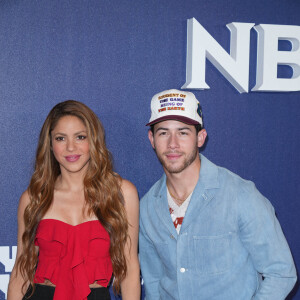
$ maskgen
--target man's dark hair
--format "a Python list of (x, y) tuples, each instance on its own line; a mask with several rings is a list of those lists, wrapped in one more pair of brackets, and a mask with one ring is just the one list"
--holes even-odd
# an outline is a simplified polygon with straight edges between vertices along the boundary
[(196, 130), (196, 131), (197, 136), (198, 134), (203, 128), (201, 124), (196, 124), (198, 125), (194, 125)]

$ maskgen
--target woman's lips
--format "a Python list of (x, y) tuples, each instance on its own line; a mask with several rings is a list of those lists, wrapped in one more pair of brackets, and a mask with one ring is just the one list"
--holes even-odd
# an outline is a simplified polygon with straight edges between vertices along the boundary
[(70, 155), (65, 157), (68, 162), (76, 162), (80, 157), (80, 155)]

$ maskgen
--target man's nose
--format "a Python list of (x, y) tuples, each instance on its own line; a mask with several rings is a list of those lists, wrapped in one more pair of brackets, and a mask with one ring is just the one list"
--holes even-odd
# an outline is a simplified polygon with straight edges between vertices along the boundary
[(178, 143), (178, 136), (177, 138), (176, 134), (171, 134), (169, 138), (169, 144), (168, 146), (172, 149), (177, 148), (179, 144)]

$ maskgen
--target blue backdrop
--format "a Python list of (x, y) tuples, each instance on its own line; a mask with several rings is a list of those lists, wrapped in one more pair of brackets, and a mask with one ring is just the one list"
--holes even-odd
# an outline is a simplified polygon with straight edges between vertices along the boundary
[[(80, 100), (92, 108), (102, 121), (106, 130), (108, 146), (114, 156), (116, 171), (136, 185), (141, 198), (162, 173), (162, 169), (148, 141), (146, 124), (150, 116), (150, 99), (156, 93), (169, 88), (179, 88), (185, 83), (187, 26), (187, 19), (195, 17), (228, 52), (230, 33), (225, 24), (233, 22), (264, 24), (300, 25), (300, 0), (255, 0), (249, 1), (229, 0), (225, 1), (167, 0), (134, 1), (124, 0), (75, 0), (71, 1), (53, 0), (0, 0), (0, 135), (1, 139), (0, 156), (0, 299), (5, 299), (5, 283), (9, 276), (17, 234), (17, 213), (18, 199), (27, 186), (33, 169), (34, 157), (39, 130), (50, 109), (58, 102), (68, 99)], [(233, 87), (211, 64), (207, 63), (206, 81), (212, 89), (194, 92), (202, 105), (205, 126), (208, 132), (209, 138), (203, 153), (214, 162), (227, 168), (243, 177), (254, 181), (259, 189), (272, 203), (292, 251), (298, 270), (300, 265), (299, 174), (299, 126), (300, 92), (280, 93), (251, 93), (239, 94)], [(250, 89), (255, 85), (257, 34), (253, 28), (251, 34), (250, 71)], [(289, 299), (300, 299), (300, 292), (297, 285)]]

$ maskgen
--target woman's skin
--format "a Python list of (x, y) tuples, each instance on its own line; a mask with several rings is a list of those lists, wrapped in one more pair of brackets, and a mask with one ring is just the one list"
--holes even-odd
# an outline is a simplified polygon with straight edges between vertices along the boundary
[[(89, 215), (85, 203), (83, 179), (88, 168), (90, 159), (89, 146), (86, 127), (80, 119), (75, 116), (67, 116), (61, 117), (51, 133), (52, 151), (60, 166), (61, 173), (56, 180), (52, 204), (42, 219), (56, 219), (72, 225), (77, 225), (81, 223), (98, 219), (94, 214)], [(126, 246), (125, 253), (127, 265), (127, 274), (125, 278), (121, 283), (122, 300), (134, 300), (140, 299), (140, 271), (137, 253), (138, 239), (139, 201), (135, 186), (127, 180), (122, 179), (121, 188), (124, 197), (125, 205), (129, 226), (129, 239)], [(22, 292), (21, 286), (24, 282), (20, 272), (16, 272), (16, 266), (14, 266), (11, 277), (8, 289), (8, 300), (21, 300), (27, 288)], [(26, 190), (20, 198), (18, 213), (18, 236), (17, 259), (22, 252), (22, 236), (25, 228), (23, 215), (26, 207), (29, 203), (29, 196)], [(90, 287), (101, 287), (95, 281)], [(48, 279), (43, 284), (54, 286)]]

